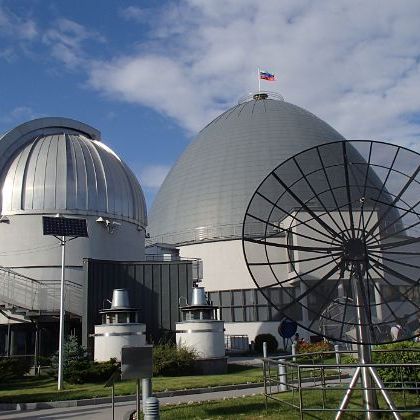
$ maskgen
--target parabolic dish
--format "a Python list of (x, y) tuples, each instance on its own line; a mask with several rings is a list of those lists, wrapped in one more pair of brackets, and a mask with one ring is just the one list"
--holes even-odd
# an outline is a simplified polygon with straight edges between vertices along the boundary
[[(360, 140), (331, 142), (308, 149), (283, 162), (264, 179), (253, 195), (245, 214), (243, 226), (243, 251), (249, 271), (255, 283), (270, 303), (286, 317), (295, 320), (301, 327), (335, 341), (366, 344), (376, 344), (412, 338), (418, 333), (420, 314), (420, 174), (420, 155), (403, 147), (386, 143)], [(274, 288), (281, 288), (283, 302), (271, 298)], [(357, 332), (359, 324), (369, 332), (362, 341)], [(356, 286), (363, 300), (358, 305), (355, 298)], [(359, 308), (363, 316), (355, 316)]]

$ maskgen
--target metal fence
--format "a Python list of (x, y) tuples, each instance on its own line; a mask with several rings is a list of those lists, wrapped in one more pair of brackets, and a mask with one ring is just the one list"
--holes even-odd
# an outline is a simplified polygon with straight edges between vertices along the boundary
[[(341, 356), (346, 355), (353, 355), (357, 353), (352, 351), (312, 353), (263, 359), (264, 392), (267, 405), (269, 399), (299, 411), (302, 420), (305, 416), (313, 416), (315, 412), (331, 412), (331, 419), (339, 410), (339, 406), (357, 369), (364, 368), (375, 368), (384, 383), (386, 389), (391, 395), (394, 400), (397, 413), (408, 413), (420, 415), (420, 363), (373, 363), (367, 364), (351, 363), (347, 364), (341, 363)], [(365, 388), (360, 384), (345, 412), (355, 414), (359, 419), (365, 411), (362, 402), (362, 393)], [(367, 389), (375, 391), (378, 397), (378, 408), (372, 411), (389, 414), (393, 413), (385, 403), (378, 387), (373, 385)], [(373, 352), (390, 352), (394, 351), (407, 352), (420, 352), (416, 349), (411, 350), (403, 349), (401, 350), (377, 350)], [(330, 358), (335, 356), (338, 363), (324, 363), (320, 358)]]
[[(5, 267), (0, 267), (0, 303), (1, 305), (21, 308), (25, 310), (54, 312), (59, 310), (60, 306), (60, 281), (39, 281), (23, 275)], [(76, 315), (82, 315), (82, 300), (83, 290), (81, 285), (70, 281), (65, 281), (65, 291), (64, 306), (66, 311)]]

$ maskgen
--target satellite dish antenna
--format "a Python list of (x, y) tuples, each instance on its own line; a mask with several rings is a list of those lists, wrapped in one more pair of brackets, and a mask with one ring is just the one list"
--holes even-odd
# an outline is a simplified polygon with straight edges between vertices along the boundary
[[(371, 363), (370, 345), (409, 339), (414, 336), (414, 330), (406, 327), (420, 320), (420, 243), (420, 155), (403, 147), (387, 143), (370, 141), (338, 141), (317, 146), (293, 156), (274, 169), (262, 182), (253, 195), (247, 208), (243, 224), (243, 251), (249, 271), (257, 287), (272, 305), (287, 318), (295, 319), (301, 327), (335, 342), (345, 342), (357, 345), (360, 364)], [(396, 418), (400, 418), (376, 371), (370, 367), (360, 367), (356, 372), (338, 412), (337, 419), (343, 413), (360, 376), (362, 377), (364, 403), (368, 414), (377, 408), (373, 382), (380, 390)], [(279, 291), (286, 304), (281, 304), (278, 296)], [(395, 335), (397, 325), (400, 332)]]

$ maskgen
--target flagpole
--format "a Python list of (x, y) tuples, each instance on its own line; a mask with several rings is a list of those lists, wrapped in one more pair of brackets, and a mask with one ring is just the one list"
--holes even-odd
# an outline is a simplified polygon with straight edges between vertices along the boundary
[(257, 70), (258, 84), (258, 91), (260, 94), (261, 88), (261, 82), (260, 73), (260, 69), (259, 66)]

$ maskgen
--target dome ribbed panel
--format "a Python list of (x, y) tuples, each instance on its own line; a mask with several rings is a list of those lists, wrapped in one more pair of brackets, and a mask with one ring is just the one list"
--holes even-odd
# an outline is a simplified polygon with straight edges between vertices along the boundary
[(269, 172), (286, 159), (310, 147), (336, 140), (343, 140), (342, 136), (329, 125), (308, 111), (286, 102), (269, 99), (242, 103), (225, 112), (204, 128), (181, 156), (164, 181), (151, 209), (149, 231), (152, 239), (159, 242), (178, 243), (198, 240), (202, 234), (202, 239), (219, 239), (225, 237), (241, 237), (241, 227), (246, 207), (254, 191)]
[(9, 214), (31, 212), (52, 212), (108, 215), (112, 217), (125, 219), (139, 223), (143, 226), (147, 224), (146, 207), (143, 193), (136, 178), (128, 168), (112, 151), (82, 135), (62, 133), (35, 137), (17, 153), (10, 165), (5, 178), (3, 190), (2, 214)]

